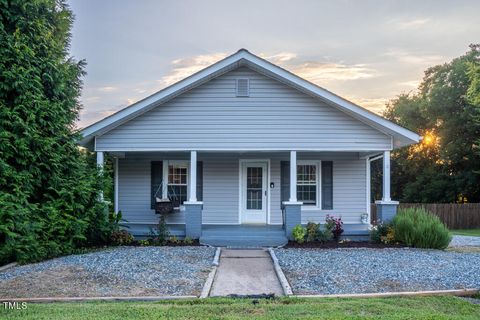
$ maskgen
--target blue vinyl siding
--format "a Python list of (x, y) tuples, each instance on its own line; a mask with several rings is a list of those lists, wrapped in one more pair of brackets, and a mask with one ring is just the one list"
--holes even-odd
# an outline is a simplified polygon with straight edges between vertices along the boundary
[[(314, 98), (275, 80), (243, 67), (216, 78), (161, 105), (96, 138), (96, 150), (105, 151), (176, 150), (214, 150), (222, 149), (247, 150), (267, 148), (273, 150), (331, 150), (346, 151), (387, 150), (391, 148), (391, 137)], [(236, 97), (235, 82), (238, 77), (250, 78), (250, 97)]]

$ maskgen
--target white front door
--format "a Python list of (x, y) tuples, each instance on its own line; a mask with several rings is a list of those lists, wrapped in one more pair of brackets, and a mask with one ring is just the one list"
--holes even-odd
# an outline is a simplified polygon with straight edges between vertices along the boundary
[(267, 224), (267, 219), (268, 193), (267, 189), (268, 171), (268, 161), (247, 161), (242, 162), (241, 171), (241, 223), (260, 223)]

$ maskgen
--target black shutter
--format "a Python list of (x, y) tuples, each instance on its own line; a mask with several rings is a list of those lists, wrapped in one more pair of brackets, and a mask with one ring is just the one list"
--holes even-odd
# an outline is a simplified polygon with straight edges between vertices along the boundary
[(203, 201), (203, 162), (199, 161), (197, 163), (197, 183), (196, 187), (197, 199), (199, 201)]
[(288, 161), (281, 161), (281, 170), (280, 174), (281, 188), (281, 198), (280, 196), (281, 204), (280, 203), (282, 209), (283, 207), (283, 203), (284, 201), (288, 201), (290, 197), (290, 162)]
[(154, 209), (155, 201), (155, 194), (159, 189), (157, 196), (157, 197), (161, 198), (163, 197), (162, 193), (163, 165), (163, 161), (152, 161), (151, 164), (151, 209)]
[(321, 174), (322, 180), (322, 210), (328, 210), (333, 209), (333, 161), (322, 161), (322, 170)]

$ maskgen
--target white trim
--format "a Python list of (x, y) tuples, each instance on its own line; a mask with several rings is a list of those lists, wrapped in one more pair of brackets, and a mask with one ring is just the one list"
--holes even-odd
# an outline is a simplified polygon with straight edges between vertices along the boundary
[(96, 156), (96, 160), (97, 166), (101, 169), (99, 170), (103, 171), (104, 163), (104, 152), (102, 151), (97, 151)]
[(289, 202), (297, 202), (297, 156), (296, 151), (290, 151), (290, 193)]
[(385, 129), (393, 134), (397, 134), (409, 140), (406, 144), (419, 142), (420, 138), (417, 134), (407, 129), (397, 125), (347, 100), (336, 95), (329, 91), (303, 79), (271, 63), (252, 54), (245, 49), (241, 49), (236, 53), (194, 74), (111, 115), (83, 129), (81, 132), (84, 138), (81, 143), (87, 143), (93, 136), (100, 135), (172, 98), (219, 75), (235, 68), (242, 64), (258, 69), (261, 69), (256, 71), (264, 72), (270, 76), (289, 85), (314, 96), (328, 103), (361, 121), (364, 121), (371, 126), (380, 131)]
[(368, 223), (371, 223), (371, 206), (370, 202), (371, 196), (371, 162), (372, 161), (367, 158), (365, 162), (366, 162), (366, 207), (368, 218)]
[[(97, 167), (98, 167), (101, 174), (103, 174), (104, 170), (104, 152), (100, 151), (97, 151), (96, 156), (96, 161)], [(103, 202), (104, 200), (104, 196), (103, 191), (102, 189), (99, 193), (99, 198), (100, 202)]]
[(197, 176), (197, 152), (195, 151), (191, 151), (190, 154), (190, 182), (189, 189), (190, 193), (189, 198), (189, 202), (197, 202), (196, 190), (197, 184), (197, 180), (196, 182)]
[(398, 205), (399, 203), (399, 201), (389, 200), (391, 201), (378, 200), (374, 202), (376, 203), (374, 204), (381, 204), (394, 205)]
[(119, 194), (119, 159), (120, 158), (116, 157), (114, 159), (114, 210), (115, 214), (118, 213), (119, 209), (118, 204), (119, 206), (119, 198), (118, 200)]
[[(330, 147), (326, 148), (295, 148), (296, 151), (309, 152), (335, 152), (339, 151), (358, 152), (384, 151), (387, 149), (380, 147), (360, 149), (354, 147)], [(115, 152), (181, 152), (190, 151), (190, 149), (182, 148), (117, 148), (113, 149), (109, 148), (96, 149), (96, 151)], [(274, 151), (276, 152), (291, 151), (291, 148), (225, 148), (196, 148), (196, 151), (211, 151), (215, 152), (219, 151), (223, 152), (226, 151), (239, 152), (262, 151)]]
[(267, 167), (266, 170), (267, 177), (266, 178), (266, 188), (267, 194), (265, 203), (266, 207), (266, 219), (265, 224), (270, 225), (271, 219), (271, 193), (270, 189), (271, 175), (271, 163), (270, 159), (239, 159), (239, 200), (238, 223), (241, 224), (256, 224), (251, 222), (243, 222), (242, 216), (244, 212), (243, 205), (243, 187), (244, 189), (243, 180), (243, 167), (244, 163), (252, 162), (265, 163)]
[(378, 160), (383, 158), (383, 154), (379, 155), (378, 155), (371, 158), (367, 158), (367, 160), (371, 162), (377, 160)]
[(285, 201), (284, 200), (283, 205), (303, 205), (303, 202), (295, 201), (296, 202), (289, 201)]
[[(310, 211), (308, 210), (315, 211), (322, 210), (321, 202), (322, 200), (321, 189), (322, 191), (322, 184), (321, 180), (322, 176), (321, 168), (322, 170), (321, 164), (322, 160), (297, 160), (297, 166), (300, 165), (315, 165), (316, 167), (316, 188), (317, 186), (316, 195), (316, 204), (314, 205), (308, 205), (306, 204), (302, 205), (302, 211)], [(297, 182), (296, 189), (298, 189), (298, 180)], [(324, 210), (327, 211), (332, 211), (330, 210)]]
[(230, 223), (216, 222), (212, 222), (204, 223), (202, 220), (202, 225), (235, 225), (235, 226), (237, 225), (241, 225), (241, 223)]
[(383, 192), (382, 201), (386, 202), (391, 201), (391, 194), (390, 192), (391, 186), (390, 169), (391, 171), (390, 162), (390, 151), (384, 151), (383, 160)]
[(203, 201), (186, 201), (182, 204), (187, 205), (203, 205)]

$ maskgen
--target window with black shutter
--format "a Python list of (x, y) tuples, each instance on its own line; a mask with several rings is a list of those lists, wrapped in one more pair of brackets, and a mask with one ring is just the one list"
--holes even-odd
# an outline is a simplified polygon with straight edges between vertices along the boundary
[(329, 210), (333, 209), (333, 161), (322, 161), (322, 170), (321, 174), (322, 180), (322, 210)]
[(154, 209), (155, 203), (155, 197), (161, 198), (163, 197), (162, 193), (163, 169), (163, 161), (152, 161), (151, 164), (151, 209)]
[(283, 202), (288, 201), (289, 201), (290, 195), (290, 165), (289, 161), (281, 161), (281, 170), (280, 174), (281, 186), (281, 193), (280, 202), (281, 208), (283, 208)]

